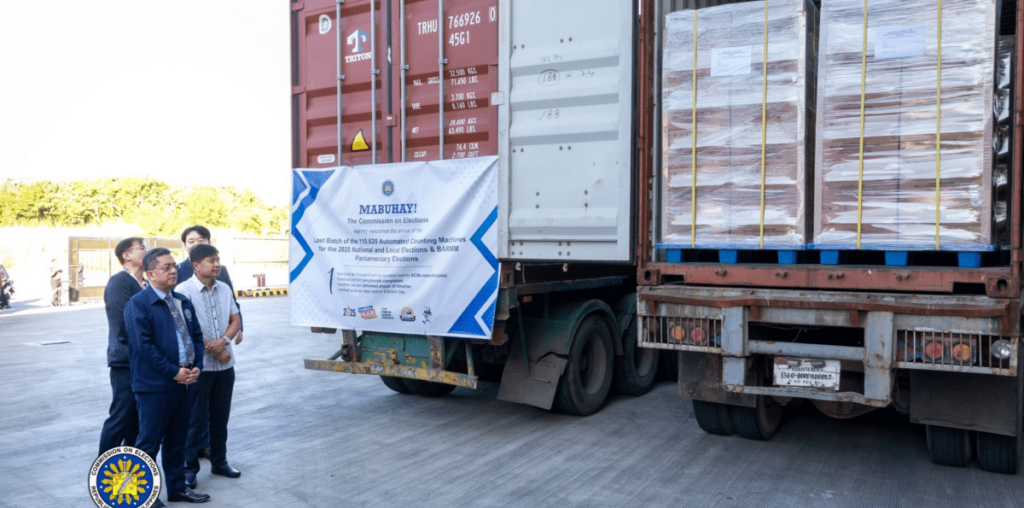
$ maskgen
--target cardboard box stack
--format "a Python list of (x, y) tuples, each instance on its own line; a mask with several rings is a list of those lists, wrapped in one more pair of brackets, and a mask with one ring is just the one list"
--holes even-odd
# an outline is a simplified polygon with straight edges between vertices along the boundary
[[(663, 153), (661, 177), (662, 214), (658, 247), (688, 249), (694, 239), (696, 248), (729, 249), (756, 249), (762, 246), (772, 249), (803, 249), (811, 233), (810, 200), (814, 124), (817, 9), (806, 0), (771, 0), (765, 21), (765, 1), (747, 2), (670, 13), (666, 18), (662, 61)], [(766, 102), (763, 191), (765, 204), (762, 211), (762, 103)], [(764, 38), (767, 30), (768, 44), (766, 101), (764, 97)], [(694, 97), (694, 20), (696, 15), (696, 93)], [(696, 135), (696, 193), (693, 184), (693, 139)], [(696, 194), (696, 217), (690, 214)]]
[[(944, 250), (989, 250), (994, 243), (992, 165), (992, 132), (997, 0), (943, 0), (941, 18), (941, 83), (938, 58), (939, 8), (935, 0), (872, 0), (868, 3), (866, 52), (864, 60), (864, 115), (861, 121), (862, 54), (865, 20), (863, 0), (823, 0), (821, 15), (815, 185), (815, 247), (825, 249), (857, 249), (857, 224), (861, 224), (860, 248), (880, 250), (936, 249), (936, 206), (939, 210), (938, 242)], [(938, 204), (936, 200), (937, 121), (941, 121), (941, 167)], [(941, 118), (937, 106), (938, 82), (941, 86)], [(863, 130), (863, 170), (860, 163)]]

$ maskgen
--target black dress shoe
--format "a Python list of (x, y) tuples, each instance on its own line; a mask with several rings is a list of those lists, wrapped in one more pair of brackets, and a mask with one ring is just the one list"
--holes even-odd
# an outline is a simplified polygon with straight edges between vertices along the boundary
[(151, 504), (151, 508), (166, 508), (166, 505), (162, 502), (158, 498), (152, 506)]
[(191, 489), (186, 487), (186, 488), (183, 492), (175, 493), (168, 493), (168, 501), (173, 502), (177, 502), (181, 501), (191, 503), (203, 503), (209, 501), (210, 496), (206, 494), (196, 492)]
[(214, 474), (224, 476), (230, 478), (237, 478), (241, 476), (241, 472), (227, 464), (223, 465), (225, 466), (219, 467), (215, 467), (211, 469), (211, 473)]
[(185, 486), (189, 489), (194, 489), (197, 487), (197, 483), (196, 474), (191, 472), (185, 471), (184, 476)]

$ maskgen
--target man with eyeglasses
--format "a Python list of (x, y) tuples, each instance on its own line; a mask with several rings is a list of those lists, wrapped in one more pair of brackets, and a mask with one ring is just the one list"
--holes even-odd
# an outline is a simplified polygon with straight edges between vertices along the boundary
[(128, 348), (128, 336), (125, 328), (124, 311), (130, 298), (147, 286), (142, 273), (142, 260), (147, 250), (142, 238), (132, 237), (121, 240), (116, 246), (114, 252), (123, 269), (110, 278), (104, 291), (104, 301), (108, 324), (108, 340), (107, 361), (110, 372), (110, 379), (113, 395), (108, 417), (103, 425), (100, 438), (99, 451), (100, 455), (112, 448), (119, 446), (135, 446), (138, 430), (138, 413), (134, 394), (131, 387)]
[(132, 385), (139, 411), (139, 434), (136, 447), (154, 458), (163, 447), (162, 460), (163, 471), (168, 491), (168, 500), (201, 503), (210, 500), (208, 495), (195, 492), (184, 484), (184, 448), (191, 413), (189, 387), (196, 382), (203, 366), (203, 335), (193, 306), (187, 298), (173, 291), (177, 278), (176, 264), (169, 250), (157, 247), (143, 257), (143, 268), (150, 285), (130, 299), (125, 310), (125, 325), (128, 332)]

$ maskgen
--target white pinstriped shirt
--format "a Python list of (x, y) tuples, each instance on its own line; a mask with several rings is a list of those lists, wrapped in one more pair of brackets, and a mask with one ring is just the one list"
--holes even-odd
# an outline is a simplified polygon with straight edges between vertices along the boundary
[[(194, 275), (177, 286), (175, 290), (189, 298), (196, 310), (197, 318), (200, 324), (204, 338), (214, 340), (218, 339), (224, 335), (229, 325), (229, 319), (232, 314), (237, 315), (239, 311), (233, 299), (230, 287), (225, 283), (215, 279), (212, 288), (206, 286)], [(235, 363), (235, 357), (230, 340), (225, 348), (231, 355), (231, 360), (223, 365), (218, 359), (204, 352), (204, 371), (222, 371), (232, 368)]]

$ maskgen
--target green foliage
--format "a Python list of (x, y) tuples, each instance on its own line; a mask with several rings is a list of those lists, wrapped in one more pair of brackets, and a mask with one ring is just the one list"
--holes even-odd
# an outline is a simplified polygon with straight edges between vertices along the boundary
[(286, 229), (287, 212), (285, 207), (267, 205), (250, 191), (224, 187), (197, 186), (193, 187), (172, 186), (160, 181), (139, 177), (105, 178), (68, 182), (17, 182), (7, 179), (0, 186), (0, 226), (45, 226), (68, 227), (98, 225), (113, 222), (123, 222), (138, 225), (146, 235), (175, 237), (183, 227), (193, 224), (202, 224), (212, 228), (228, 228), (257, 235), (283, 233)]

